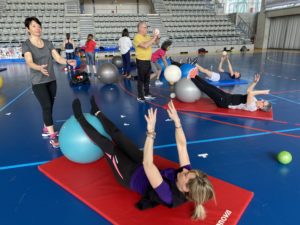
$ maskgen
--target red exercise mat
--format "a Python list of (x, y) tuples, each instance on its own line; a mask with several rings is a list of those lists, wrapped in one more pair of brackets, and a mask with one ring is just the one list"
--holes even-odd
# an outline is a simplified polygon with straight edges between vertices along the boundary
[[(173, 102), (176, 109), (180, 111), (185, 111), (203, 113), (220, 115), (225, 116), (229, 116), (247, 118), (266, 120), (273, 120), (273, 113), (272, 111), (268, 112), (264, 112), (260, 110), (253, 112), (237, 109), (222, 108), (217, 106), (211, 99), (207, 98), (201, 98), (201, 99), (195, 102), (191, 103), (185, 103), (180, 101), (176, 99), (173, 99)], [(167, 104), (163, 107), (167, 109)]]
[[(155, 224), (162, 225), (171, 225), (178, 224), (182, 225), (191, 224), (217, 224), (219, 220), (224, 221), (226, 225), (236, 224), (249, 203), (253, 197), (253, 193), (241, 188), (216, 178), (210, 177), (209, 178), (213, 184), (216, 194), (217, 205), (214, 201), (210, 201), (205, 204), (207, 213), (207, 217), (204, 221), (192, 222), (190, 218), (193, 208), (193, 203), (186, 203), (176, 208), (171, 209), (164, 206), (160, 206), (142, 211), (135, 208), (135, 203), (141, 198), (138, 194), (127, 189), (118, 184), (113, 175), (109, 166), (104, 158), (101, 159), (96, 162), (88, 164), (78, 164), (70, 161), (64, 157), (61, 157), (42, 165), (38, 169), (56, 183), (72, 194), (97, 212), (102, 216), (114, 224), (127, 225), (151, 225)], [(179, 167), (177, 164), (161, 157), (155, 156), (155, 163), (161, 168)]]

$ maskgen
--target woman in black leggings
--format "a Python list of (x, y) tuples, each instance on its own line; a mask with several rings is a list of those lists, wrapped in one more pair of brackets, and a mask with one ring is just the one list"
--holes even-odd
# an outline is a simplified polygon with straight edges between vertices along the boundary
[(255, 111), (258, 109), (266, 112), (271, 110), (272, 104), (265, 100), (258, 100), (254, 97), (257, 95), (264, 94), (269, 94), (269, 90), (253, 90), (256, 85), (260, 79), (260, 74), (255, 74), (253, 82), (249, 86), (247, 90), (247, 94), (233, 94), (227, 93), (220, 89), (210, 84), (199, 76), (190, 77), (193, 82), (200, 90), (206, 94), (215, 102), (217, 106), (223, 108), (240, 109), (248, 111)]
[(28, 17), (24, 22), (26, 29), (30, 37), (22, 44), (22, 52), (25, 58), (26, 63), (30, 68), (31, 81), (32, 85), (32, 89), (42, 108), (43, 114), (44, 127), (42, 132), (42, 136), (50, 137), (50, 143), (54, 148), (58, 148), (59, 146), (57, 134), (54, 130), (52, 115), (53, 106), (57, 88), (53, 65), (52, 58), (57, 62), (61, 64), (69, 64), (76, 67), (76, 60), (67, 60), (60, 56), (50, 41), (41, 38), (42, 28), (41, 22), (35, 17)]
[(123, 186), (142, 195), (141, 199), (136, 205), (137, 208), (142, 210), (154, 207), (161, 204), (171, 208), (181, 205), (188, 200), (194, 202), (196, 206), (193, 215), (193, 219), (204, 219), (205, 215), (205, 210), (202, 203), (214, 198), (214, 193), (213, 188), (206, 174), (198, 170), (192, 169), (188, 154), (185, 136), (176, 109), (171, 101), (168, 105), (169, 107), (167, 111), (170, 118), (174, 121), (176, 142), (180, 166), (177, 170), (172, 168), (159, 170), (153, 161), (153, 147), (155, 136), (156, 110), (150, 109), (145, 117), (147, 124), (146, 140), (144, 147), (144, 151), (140, 151), (137, 146), (128, 139), (98, 108), (93, 97), (91, 98), (91, 114), (94, 114), (102, 124), (105, 130), (111, 137), (112, 141), (101, 134), (86, 120), (82, 111), (79, 99), (74, 100), (73, 105), (73, 111), (75, 117), (86, 134), (93, 142), (101, 148), (108, 163), (117, 181)]

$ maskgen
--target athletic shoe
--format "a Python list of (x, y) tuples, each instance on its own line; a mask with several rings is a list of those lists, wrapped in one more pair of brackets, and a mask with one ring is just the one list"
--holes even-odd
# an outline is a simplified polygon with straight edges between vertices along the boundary
[(159, 80), (156, 80), (155, 83), (156, 87), (157, 86), (163, 85), (163, 82)]
[(143, 97), (138, 97), (137, 100), (138, 102), (143, 103), (145, 102), (145, 98)]
[(150, 94), (146, 95), (143, 97), (147, 100), (152, 100), (156, 98), (157, 97), (155, 97)]
[(58, 135), (56, 131), (55, 133), (50, 135), (50, 141), (49, 141), (53, 148), (59, 148), (60, 146), (58, 140)]
[(45, 127), (43, 127), (42, 132), (42, 136), (45, 137), (49, 137), (50, 135), (50, 133), (49, 133), (47, 128)]

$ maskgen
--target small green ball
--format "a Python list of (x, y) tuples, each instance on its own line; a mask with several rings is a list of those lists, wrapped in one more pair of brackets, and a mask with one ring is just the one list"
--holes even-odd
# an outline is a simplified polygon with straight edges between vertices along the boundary
[(289, 164), (292, 160), (292, 156), (290, 152), (286, 151), (282, 151), (278, 153), (277, 158), (280, 163), (285, 164)]

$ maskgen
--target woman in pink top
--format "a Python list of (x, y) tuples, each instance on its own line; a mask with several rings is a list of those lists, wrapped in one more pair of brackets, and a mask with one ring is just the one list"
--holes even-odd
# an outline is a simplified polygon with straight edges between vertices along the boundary
[(171, 45), (172, 43), (172, 41), (171, 40), (167, 40), (162, 43), (161, 48), (156, 51), (152, 54), (151, 61), (151, 67), (153, 74), (152, 73), (150, 79), (152, 79), (156, 78), (155, 85), (160, 85), (164, 84), (160, 81), (160, 76), (162, 69), (161, 65), (157, 61), (161, 58), (165, 66), (165, 69), (168, 65), (168, 64), (166, 60), (166, 53)]
[(94, 74), (96, 74), (95, 57), (95, 51), (96, 43), (93, 38), (93, 35), (91, 34), (89, 34), (87, 38), (87, 40), (85, 46), (85, 52), (86, 58), (87, 72), (89, 75), (90, 71), (89, 65), (92, 65)]

